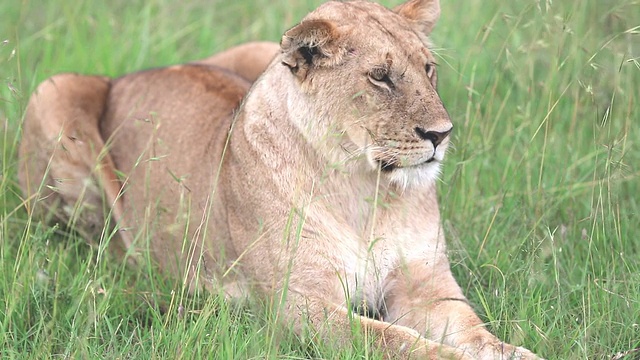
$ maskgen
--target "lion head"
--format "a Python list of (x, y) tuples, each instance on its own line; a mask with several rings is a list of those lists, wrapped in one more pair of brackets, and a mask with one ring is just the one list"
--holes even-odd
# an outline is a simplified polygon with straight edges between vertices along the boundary
[(282, 51), (281, 62), (287, 66), (299, 82), (299, 89), (311, 103), (303, 104), (312, 111), (297, 124), (311, 142), (322, 138), (325, 143), (328, 137), (337, 137), (339, 144), (323, 149), (329, 157), (337, 159), (366, 159), (369, 171), (381, 171), (391, 183), (402, 187), (433, 181), (437, 176), (448, 145), (452, 124), (436, 90), (437, 76), (436, 63), (427, 38), (439, 16), (439, 2), (412, 0), (392, 10), (367, 1), (328, 2), (304, 18), (302, 22), (285, 33), (281, 43)]

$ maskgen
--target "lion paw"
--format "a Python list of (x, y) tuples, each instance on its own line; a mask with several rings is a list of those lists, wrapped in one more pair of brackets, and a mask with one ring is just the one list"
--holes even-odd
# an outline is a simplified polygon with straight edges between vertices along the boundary
[(477, 359), (486, 360), (543, 360), (543, 359), (524, 347), (518, 347), (500, 342), (499, 343), (487, 344), (479, 351), (475, 354)]
[(522, 347), (518, 347), (508, 344), (502, 343), (494, 347), (494, 352), (492, 356), (485, 359), (489, 360), (544, 360), (527, 349)]

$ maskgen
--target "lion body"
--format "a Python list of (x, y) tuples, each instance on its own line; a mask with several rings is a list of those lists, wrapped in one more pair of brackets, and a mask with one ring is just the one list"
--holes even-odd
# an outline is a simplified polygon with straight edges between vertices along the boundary
[[(253, 65), (236, 65), (237, 54), (216, 56), (210, 61), (145, 71), (115, 79), (62, 75), (42, 84), (29, 104), (21, 153), (21, 182), (27, 193), (43, 178), (61, 187), (60, 174), (65, 172), (68, 190), (48, 194), (64, 203), (97, 203), (101, 187), (128, 252), (148, 243), (148, 250), (159, 267), (183, 279), (190, 287), (223, 288), (230, 297), (256, 292), (268, 297), (286, 294), (285, 317), (300, 331), (308, 321), (321, 334), (347, 338), (352, 334), (348, 311), (362, 314), (358, 318), (365, 329), (372, 329), (388, 357), (490, 359), (506, 357), (537, 359), (530, 351), (500, 342), (483, 327), (451, 275), (438, 208), (435, 180), (449, 140), (452, 125), (435, 88), (434, 59), (425, 41), (439, 14), (438, 1), (411, 0), (392, 11), (367, 1), (329, 2), (308, 15), (300, 24), (285, 33), (275, 60), (260, 74), (275, 50), (268, 43)], [(92, 120), (68, 122), (68, 115), (46, 111), (59, 96), (70, 100), (66, 108), (87, 108), (75, 118)], [(36, 152), (40, 162), (27, 162), (28, 154), (44, 137), (49, 150)], [(78, 187), (94, 178), (93, 195), (80, 199)], [(42, 169), (46, 157), (55, 159), (49, 179)], [(82, 218), (82, 214), (68, 212), (63, 218)]]

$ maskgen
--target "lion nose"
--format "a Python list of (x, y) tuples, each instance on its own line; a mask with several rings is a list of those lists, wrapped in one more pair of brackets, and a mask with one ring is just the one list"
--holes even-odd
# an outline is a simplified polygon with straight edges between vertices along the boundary
[(435, 149), (451, 132), (453, 127), (452, 127), (447, 130), (443, 132), (433, 131), (426, 131), (420, 127), (416, 127), (414, 130), (421, 139), (431, 141)]

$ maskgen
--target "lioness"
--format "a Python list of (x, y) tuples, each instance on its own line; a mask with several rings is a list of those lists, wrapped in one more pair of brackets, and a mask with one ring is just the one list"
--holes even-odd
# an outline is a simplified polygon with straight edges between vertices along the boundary
[[(102, 213), (92, 217), (77, 208), (100, 208), (103, 195), (127, 251), (148, 243), (148, 251), (160, 267), (181, 276), (188, 285), (223, 289), (231, 297), (253, 292), (282, 301), (282, 313), (298, 332), (309, 326), (325, 339), (343, 339), (351, 337), (353, 321), (359, 322), (358, 330), (369, 331), (388, 358), (469, 359), (538, 359), (531, 351), (502, 342), (486, 330), (451, 275), (438, 208), (435, 183), (453, 126), (436, 90), (436, 65), (427, 38), (440, 15), (439, 0), (411, 0), (391, 10), (366, 1), (326, 2), (283, 35), (278, 55), (253, 85), (232, 71), (203, 64), (182, 65), (131, 74), (118, 79), (63, 74), (41, 84), (28, 105), (21, 151), (20, 181), (27, 195), (52, 207), (61, 202), (62, 214), (90, 235), (103, 228)], [(43, 196), (39, 189), (54, 189)]]

